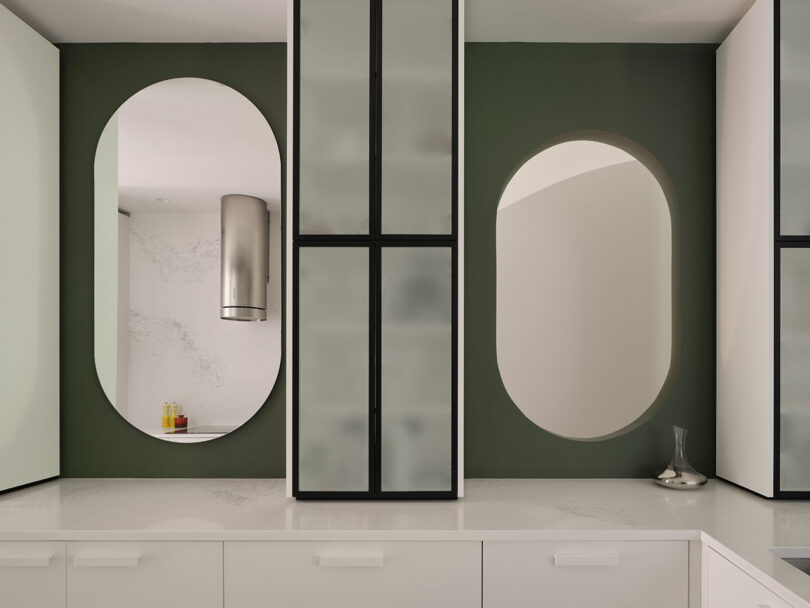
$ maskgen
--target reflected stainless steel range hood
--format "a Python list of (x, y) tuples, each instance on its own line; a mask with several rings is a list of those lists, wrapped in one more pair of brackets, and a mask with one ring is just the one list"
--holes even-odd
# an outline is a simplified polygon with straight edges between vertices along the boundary
[(255, 197), (237, 194), (229, 194), (221, 198), (221, 320), (260, 321), (267, 319), (267, 286), (269, 279), (269, 215), (266, 201)]

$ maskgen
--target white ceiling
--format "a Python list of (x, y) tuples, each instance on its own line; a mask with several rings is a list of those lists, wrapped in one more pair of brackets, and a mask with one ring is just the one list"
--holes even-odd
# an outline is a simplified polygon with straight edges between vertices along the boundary
[(223, 84), (196, 78), (180, 78), (162, 82), (143, 89), (125, 102), (118, 111), (118, 180), (119, 208), (131, 212), (210, 212), (220, 210), (220, 197), (226, 194), (246, 194), (264, 199), (272, 211), (280, 208), (281, 161), (278, 146), (272, 130), (258, 109), (244, 96)]
[[(643, 42), (664, 43), (721, 42), (752, 4), (754, 0), (466, 0), (466, 41), (589, 42)], [(0, 0), (7, 7), (53, 42), (262, 42), (286, 40), (286, 0)]]
[(466, 36), (468, 41), (583, 42), (721, 43), (755, 0), (467, 0)]
[(52, 42), (59, 43), (100, 42), (261, 42), (284, 41), (286, 37), (286, 0), (0, 0), (4, 5)]

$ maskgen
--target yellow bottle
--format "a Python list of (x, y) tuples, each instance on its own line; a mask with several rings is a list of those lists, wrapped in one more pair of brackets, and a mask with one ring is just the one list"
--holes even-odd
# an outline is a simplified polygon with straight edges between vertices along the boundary
[(170, 423), (169, 420), (169, 405), (166, 401), (162, 406), (163, 411), (162, 415), (162, 419), (161, 428), (164, 429), (169, 428)]
[(175, 426), (175, 423), (177, 415), (177, 407), (176, 403), (172, 403), (170, 407), (169, 428), (174, 430)]

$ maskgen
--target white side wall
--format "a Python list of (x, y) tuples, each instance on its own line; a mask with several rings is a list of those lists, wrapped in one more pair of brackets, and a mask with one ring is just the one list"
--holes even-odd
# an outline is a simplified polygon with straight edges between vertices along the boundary
[(758, 0), (717, 51), (717, 475), (766, 496), (773, 495), (774, 381), (774, 92), (774, 20), (773, 0)]
[(122, 415), (126, 416), (128, 407), (129, 369), (129, 264), (130, 253), (129, 242), (130, 220), (128, 216), (118, 212), (118, 232), (117, 271), (117, 279), (116, 334), (116, 360), (115, 407)]
[(59, 54), (56, 48), (0, 5), (0, 283), (3, 287), (0, 310), (0, 491), (59, 475)]
[(94, 165), (94, 314), (95, 318), (94, 347), (96, 368), (102, 388), (115, 407), (116, 405), (118, 335), (118, 261), (119, 257), (118, 242), (118, 118), (114, 114), (105, 127), (98, 142)]

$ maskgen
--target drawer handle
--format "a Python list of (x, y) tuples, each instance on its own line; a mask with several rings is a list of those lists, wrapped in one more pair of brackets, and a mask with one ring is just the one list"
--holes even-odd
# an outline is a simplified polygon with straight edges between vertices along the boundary
[(83, 554), (74, 555), (73, 562), (74, 567), (134, 567), (139, 565), (140, 555), (136, 554), (113, 555)]
[(53, 555), (41, 555), (39, 556), (0, 556), (0, 567), (49, 567)]
[(350, 554), (322, 554), (318, 556), (318, 565), (321, 567), (383, 567), (384, 555), (380, 553)]
[(606, 566), (611, 567), (618, 566), (618, 555), (614, 553), (584, 554), (586, 553), (554, 553), (554, 564), (558, 567), (604, 567)]

